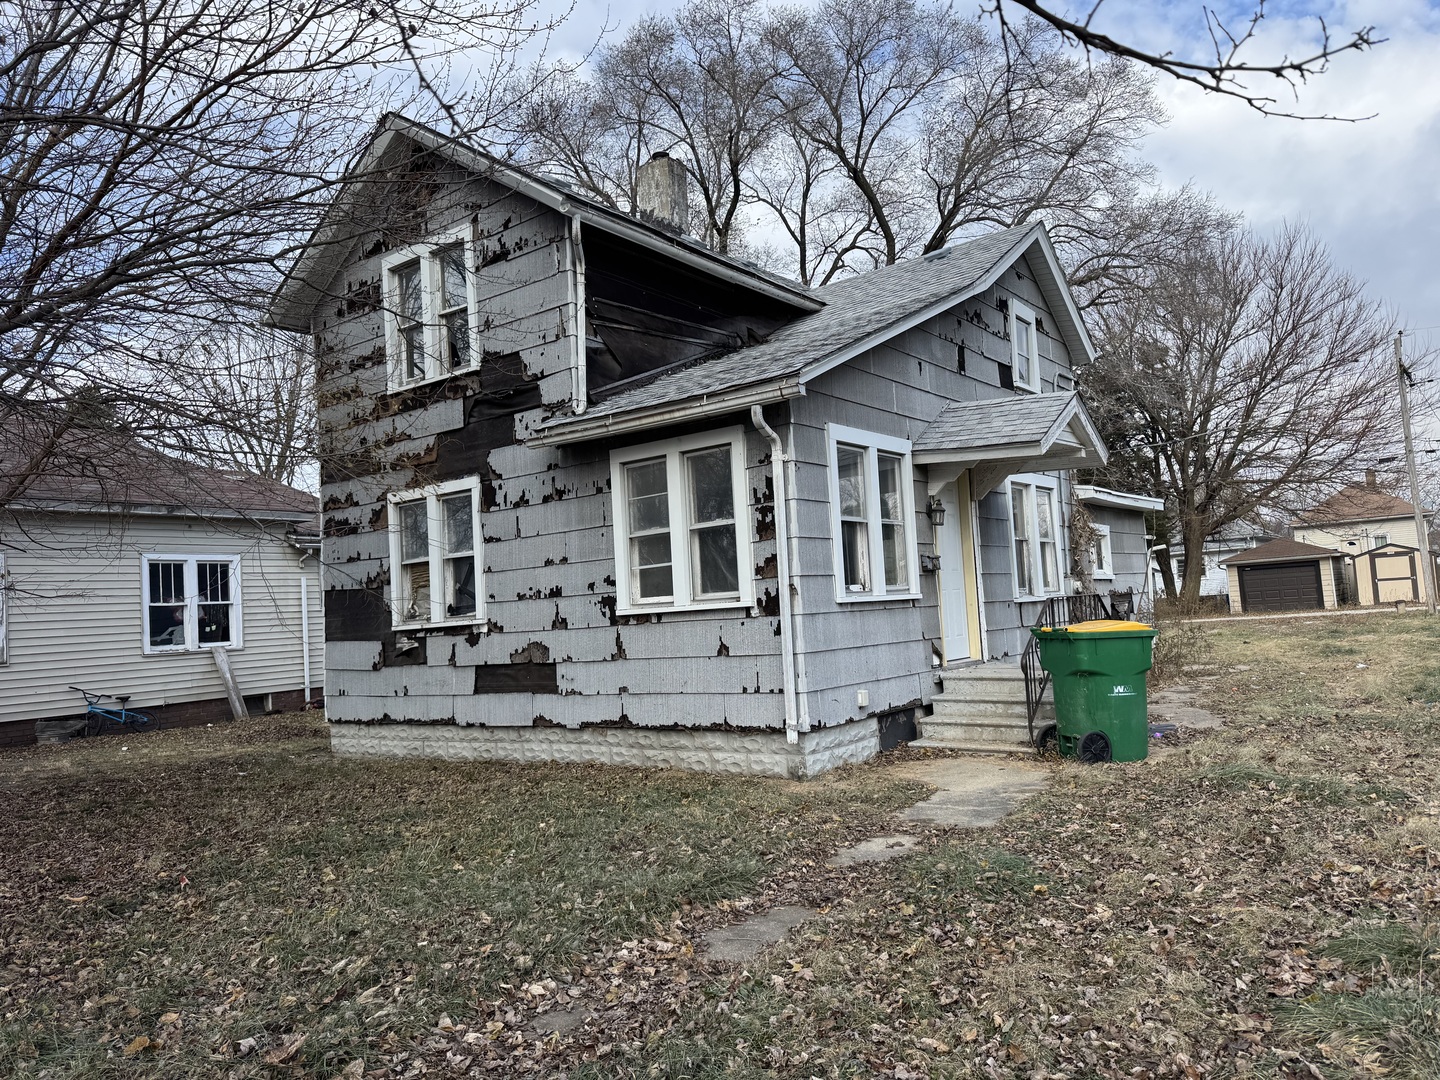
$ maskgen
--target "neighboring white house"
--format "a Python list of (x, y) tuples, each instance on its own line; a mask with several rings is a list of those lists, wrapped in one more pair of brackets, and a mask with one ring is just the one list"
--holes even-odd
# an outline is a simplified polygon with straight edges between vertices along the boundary
[(1354, 557), (1393, 544), (1414, 550), (1419, 547), (1413, 503), (1380, 490), (1371, 471), (1364, 485), (1348, 485), (1311, 509), (1300, 513), (1292, 523), (1293, 535), (1297, 541), (1329, 548)]
[(201, 468), (149, 450), (109, 431), (72, 430), (32, 476), (27, 474), (35, 443), (18, 432), (0, 433), (0, 473), (17, 492), (0, 513), (0, 746), (34, 742), (37, 724), (77, 717), (86, 707), (73, 685), (106, 695), (129, 695), (128, 706), (152, 713), (162, 726), (222, 719), (232, 714), (212, 650), (225, 648), (242, 696), (252, 712), (303, 706), (308, 682), (319, 687), (323, 668), (316, 497), (257, 476)]

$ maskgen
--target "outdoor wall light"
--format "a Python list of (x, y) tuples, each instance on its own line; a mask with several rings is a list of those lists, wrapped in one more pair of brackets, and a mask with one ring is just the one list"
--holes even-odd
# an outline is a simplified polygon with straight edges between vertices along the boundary
[(928, 500), (926, 509), (933, 526), (938, 528), (943, 526), (946, 512), (944, 505), (938, 497), (932, 495)]

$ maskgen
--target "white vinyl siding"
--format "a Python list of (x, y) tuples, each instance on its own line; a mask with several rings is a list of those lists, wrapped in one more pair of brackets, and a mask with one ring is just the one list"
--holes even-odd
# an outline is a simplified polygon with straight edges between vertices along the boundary
[(916, 598), (919, 594), (913, 480), (909, 441), (832, 424), (827, 426), (829, 484), (836, 598), (840, 602)]
[(183, 702), (224, 699), (226, 693), (209, 649), (146, 653), (142, 556), (158, 553), (204, 560), (221, 554), (238, 559), (240, 579), (244, 582), (244, 647), (230, 650), (230, 662), (244, 696), (254, 696), (299, 690), (303, 683), (300, 590), (301, 575), (309, 579), (311, 671), (323, 672), (323, 619), (315, 558), (299, 563), (300, 553), (285, 540), (285, 525), (276, 523), (267, 530), (248, 523), (131, 516), (112, 535), (102, 515), (68, 514), (24, 519), (21, 531), (7, 535), (7, 567), (10, 583), (8, 660), (0, 702), (0, 721), (73, 715), (84, 712), (84, 701), (67, 687), (70, 683), (107, 694), (130, 694), (129, 707), (142, 709)]
[(632, 612), (658, 609), (701, 609), (754, 605), (754, 582), (751, 570), (743, 432), (739, 427), (611, 451), (611, 479), (618, 609)]
[(8, 603), (9, 585), (6, 573), (6, 558), (4, 554), (0, 554), (0, 665), (7, 663), (7, 627), (6, 614)]

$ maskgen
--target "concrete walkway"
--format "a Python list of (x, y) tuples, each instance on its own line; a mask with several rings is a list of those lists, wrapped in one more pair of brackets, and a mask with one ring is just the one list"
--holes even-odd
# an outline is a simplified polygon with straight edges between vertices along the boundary
[[(1050, 774), (1039, 764), (988, 757), (953, 757), (908, 763), (897, 768), (897, 775), (921, 781), (937, 789), (930, 797), (896, 813), (900, 821), (960, 828), (991, 828), (1028, 796), (1046, 788)], [(778, 907), (707, 933), (702, 944), (711, 959), (742, 964), (756, 960), (765, 949), (781, 941), (791, 931), (818, 913), (814, 909), (798, 906)], [(918, 837), (899, 833), (870, 837), (838, 852), (827, 865), (840, 868), (887, 861), (908, 853), (919, 845)]]

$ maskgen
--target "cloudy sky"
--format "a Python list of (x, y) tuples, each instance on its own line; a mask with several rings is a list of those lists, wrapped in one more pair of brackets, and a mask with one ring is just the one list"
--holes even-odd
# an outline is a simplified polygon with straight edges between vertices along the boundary
[[(1243, 213), (1256, 228), (1268, 231), (1287, 219), (1305, 221), (1330, 245), (1338, 263), (1368, 281), (1375, 295), (1387, 301), (1410, 328), (1440, 326), (1440, 273), (1431, 267), (1440, 243), (1436, 173), (1440, 168), (1440, 2), (1417, 0), (1273, 0), (1247, 57), (1255, 63), (1281, 54), (1310, 55), (1319, 40), (1318, 13), (1339, 39), (1366, 25), (1388, 40), (1372, 51), (1345, 55), (1292, 99), (1283, 83), (1273, 85), (1282, 105), (1304, 113), (1373, 118), (1360, 122), (1302, 121), (1260, 116), (1241, 102), (1161, 79), (1157, 87), (1172, 117), (1169, 125), (1149, 138), (1146, 151), (1168, 186), (1192, 181)], [(1200, 0), (1106, 0), (1095, 25), (1104, 32), (1149, 48), (1202, 58), (1207, 45)], [(555, 43), (563, 53), (582, 49), (603, 22), (622, 31), (643, 13), (675, 7), (665, 0), (579, 0), (574, 16)], [(1234, 28), (1243, 25), (1253, 4), (1216, 0), (1210, 6), (1230, 14)], [(956, 0), (961, 10), (974, 0)], [(1426, 334), (1440, 342), (1440, 330)]]

